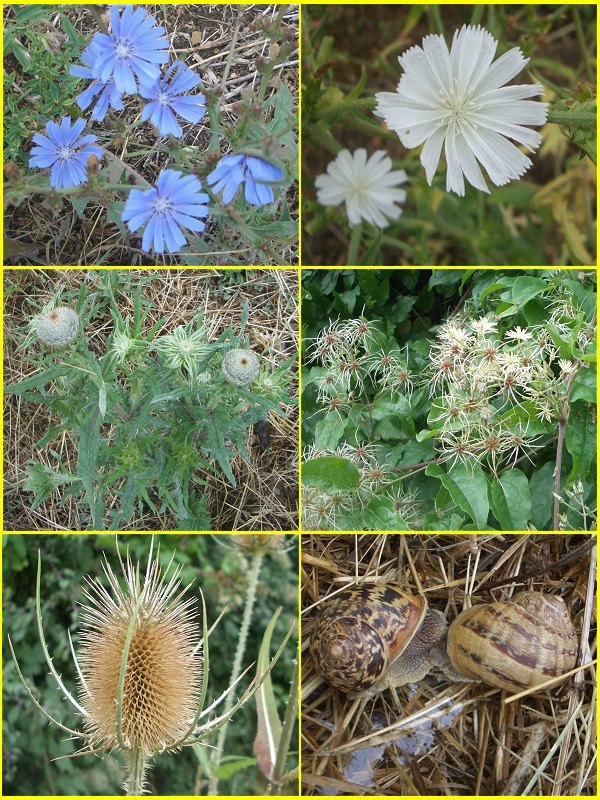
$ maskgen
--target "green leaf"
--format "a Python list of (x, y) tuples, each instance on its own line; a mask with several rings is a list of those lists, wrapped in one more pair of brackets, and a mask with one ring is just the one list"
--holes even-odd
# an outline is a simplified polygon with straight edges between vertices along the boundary
[(396, 511), (395, 504), (392, 498), (388, 497), (372, 497), (360, 515), (361, 526), (359, 530), (392, 530), (396, 531), (409, 530), (408, 525)]
[(334, 456), (325, 456), (312, 459), (303, 464), (301, 470), (303, 484), (315, 486), (327, 492), (349, 490), (353, 489), (359, 484), (360, 474), (356, 466), (346, 459)]
[(448, 516), (443, 515), (441, 516), (436, 512), (429, 512), (423, 515), (423, 530), (461, 530), (464, 520), (464, 518), (456, 514), (451, 514)]
[(118, 492), (120, 499), (120, 508), (113, 518), (109, 530), (118, 530), (121, 520), (127, 522), (131, 517), (134, 511), (136, 502), (139, 492), (139, 482), (136, 474), (131, 474), (128, 479), (125, 487), (122, 492)]
[(5, 387), (4, 392), (9, 393), (22, 394), (27, 391), (34, 388), (39, 389), (43, 387), (51, 381), (59, 377), (70, 374), (72, 370), (71, 365), (62, 365), (60, 366), (52, 367), (29, 378), (16, 384)]
[(381, 262), (381, 245), (383, 237), (383, 234), (380, 230), (371, 243), (363, 253), (358, 262), (358, 266), (374, 266)]
[(545, 327), (558, 351), (559, 357), (570, 360), (573, 359), (573, 345), (563, 337), (556, 325), (550, 323), (546, 323)]
[(553, 509), (554, 471), (555, 464), (549, 461), (542, 465), (539, 469), (535, 471), (530, 480), (530, 494), (535, 500), (532, 505), (532, 512), (531, 517), (533, 524), (537, 530), (545, 530), (549, 521), (552, 517)]
[(572, 404), (565, 433), (565, 444), (573, 459), (573, 465), (568, 481), (583, 480), (588, 476), (591, 463), (596, 453), (596, 436), (595, 409), (583, 403)]
[(530, 300), (545, 291), (547, 287), (547, 282), (541, 279), (527, 276), (523, 276), (516, 278), (512, 288), (512, 299), (513, 303), (520, 307), (524, 305)]
[(68, 18), (65, 14), (61, 14), (61, 19), (63, 27), (69, 39), (74, 45), (78, 46), (79, 42), (79, 37), (76, 30)]
[(257, 680), (266, 675), (255, 696), (257, 711), (257, 732), (254, 742), (253, 750), (257, 757), (260, 769), (267, 778), (271, 778), (276, 761), (282, 730), (282, 726), (278, 716), (269, 666), (270, 658), (270, 644), (273, 630), (277, 617), (274, 616), (265, 631), (258, 656), (256, 672)]
[(430, 465), (425, 469), (425, 474), (439, 479), (450, 494), (454, 503), (469, 515), (478, 528), (482, 529), (486, 526), (489, 510), (487, 483), (484, 472), (479, 464), (473, 464), (468, 467), (460, 463), (456, 465), (447, 473), (437, 464)]
[(416, 438), (419, 443), (433, 437), (439, 435), (441, 429), (437, 429), (433, 430), (424, 429), (416, 434)]
[(572, 385), (572, 389), (570, 397), (571, 403), (579, 399), (596, 404), (596, 392), (597, 388), (596, 367), (594, 363), (590, 368), (581, 370), (575, 378)]
[(492, 512), (504, 531), (513, 530), (525, 530), (527, 526), (527, 521), (531, 519), (532, 507), (530, 489), (527, 477), (518, 469), (511, 469), (501, 475), (499, 479), (490, 476), (490, 504)]
[(69, 199), (80, 220), (81, 218), (82, 220), (85, 209), (92, 198), (84, 196), (75, 196)]
[(93, 529), (99, 530), (103, 528), (103, 506), (100, 491), (98, 501), (96, 497), (94, 483), (97, 478), (98, 472), (97, 461), (100, 435), (99, 434), (101, 417), (97, 403), (93, 403), (77, 432), (79, 439), (77, 473), (83, 484), (92, 516)]
[(336, 415), (329, 415), (329, 416), (317, 422), (315, 426), (315, 432), (314, 443), (317, 450), (332, 450), (336, 448), (342, 437), (345, 429), (345, 421)]
[(207, 416), (205, 429), (207, 436), (207, 451), (217, 460), (223, 471), (233, 487), (236, 487), (236, 481), (230, 465), (230, 458), (233, 454), (226, 449), (224, 443), (225, 437), (221, 429), (218, 415), (216, 410), (214, 411), (208, 411)]
[(248, 767), (255, 766), (257, 763), (257, 758), (232, 756), (230, 757), (225, 757), (219, 767), (215, 774), (220, 779), (225, 779), (229, 778), (239, 771)]
[[(276, 238), (286, 240), (294, 240), (298, 235), (299, 228), (296, 220), (291, 221), (278, 221), (259, 226), (250, 226), (250, 229), (256, 234), (258, 242), (267, 238)], [(241, 233), (246, 233), (246, 230), (240, 228)], [(232, 227), (236, 227), (233, 222)]]

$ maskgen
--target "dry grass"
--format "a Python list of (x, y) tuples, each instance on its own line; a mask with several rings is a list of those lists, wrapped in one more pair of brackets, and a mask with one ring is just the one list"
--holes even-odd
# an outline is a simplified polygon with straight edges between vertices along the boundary
[[(16, 207), (8, 208), (4, 229), (13, 242), (7, 263), (12, 265), (133, 266), (168, 266), (176, 264), (243, 265), (271, 266), (295, 264), (296, 243), (273, 241), (272, 246), (256, 250), (237, 230), (228, 227), (224, 237), (217, 237), (215, 225), (210, 216), (202, 237), (209, 249), (203, 262), (181, 261), (176, 254), (151, 255), (140, 250), (141, 236), (128, 234), (124, 241), (118, 226), (107, 219), (106, 207), (90, 202), (80, 217), (69, 202), (63, 202), (61, 213), (57, 215), (43, 204), (41, 196), (35, 194)], [(276, 18), (279, 6), (273, 5), (194, 5), (190, 4), (150, 5), (144, 7), (166, 31), (172, 60), (181, 59), (201, 77), (204, 90), (220, 93), (220, 119), (223, 127), (236, 128), (239, 119), (233, 104), (242, 100), (245, 93), (256, 91), (261, 81), (255, 62), (270, 57), (270, 43), (260, 25)], [(89, 122), (86, 130), (99, 136), (99, 143), (152, 185), (161, 171), (171, 165), (173, 160), (165, 141), (157, 137), (150, 122), (124, 135), (118, 132), (105, 140), (112, 126), (109, 115), (103, 123)], [(267, 102), (275, 97), (283, 82), (298, 102), (298, 59), (297, 50), (274, 70), (265, 98)], [(207, 116), (197, 125), (180, 120), (184, 134), (181, 140), (186, 147), (197, 148), (203, 159), (211, 139), (210, 124)], [(99, 28), (87, 6), (60, 6), (80, 35), (88, 42)], [(33, 24), (46, 34), (54, 27), (50, 41), (58, 48), (64, 39), (59, 11), (49, 15), (49, 20)], [(130, 123), (140, 114), (138, 97), (124, 97), (125, 109), (117, 115)], [(291, 4), (284, 18), (287, 28), (298, 31), (298, 7)], [(298, 207), (297, 185), (294, 181), (286, 190), (288, 206), (294, 215)], [(16, 72), (18, 85), (23, 79), (18, 62), (12, 57), (6, 68)], [(221, 156), (231, 151), (224, 138), (220, 136)], [(76, 94), (86, 88), (83, 80), (77, 87)], [(211, 169), (200, 170), (202, 180)]]
[(452, 683), (435, 671), (418, 685), (385, 692), (368, 701), (348, 699), (345, 694), (327, 687), (315, 673), (307, 648), (312, 631), (312, 608), (332, 591), (348, 583), (367, 580), (402, 584), (412, 593), (424, 592), (430, 607), (444, 611), (450, 621), (462, 609), (468, 585), (474, 602), (490, 602), (489, 588), (496, 599), (504, 599), (514, 585), (563, 595), (582, 644), (583, 663), (595, 658), (595, 549), (581, 552), (558, 569), (551, 567), (573, 551), (590, 544), (590, 535), (540, 535), (468, 534), (462, 535), (316, 534), (304, 537), (302, 552), (305, 619), (303, 626), (303, 778), (305, 795), (420, 795), (469, 796), (527, 795), (554, 796), (596, 795), (596, 673), (594, 664), (552, 689), (506, 704), (506, 693), (476, 684)]
[[(238, 331), (244, 301), (250, 304), (250, 316), (246, 330), (251, 346), (273, 369), (290, 359), (298, 350), (298, 287), (296, 270), (171, 270), (143, 271), (120, 271), (118, 302), (123, 318), (133, 317), (133, 297), (136, 286), (143, 280), (143, 295), (152, 306), (146, 325), (147, 329), (161, 318), (165, 320), (157, 335), (167, 334), (192, 319), (201, 306), (204, 311), (205, 326), (211, 341), (231, 324)], [(298, 528), (298, 429), (297, 406), (286, 406), (282, 417), (270, 413), (265, 431), (248, 431), (249, 464), (238, 455), (232, 464), (238, 487), (234, 488), (223, 478), (207, 473), (198, 476), (207, 482), (208, 507), (215, 530), (293, 530)], [(45, 408), (16, 395), (5, 396), (4, 449), (4, 530), (81, 530), (81, 510), (75, 498), (59, 490), (35, 510), (31, 510), (31, 495), (21, 489), (27, 461), (32, 458), (55, 468), (58, 455), (65, 468), (76, 474), (77, 449), (70, 431), (63, 432), (44, 448), (35, 446), (50, 425), (58, 423)], [(89, 270), (10, 270), (4, 275), (4, 385), (30, 378), (32, 369), (17, 349), (24, 339), (23, 327), (36, 308), (47, 303), (59, 287), (63, 292), (78, 291), (83, 283), (91, 294), (98, 287), (99, 272)], [(157, 515), (146, 506), (126, 529), (133, 530), (171, 530), (177, 522), (169, 513)], [(94, 319), (86, 333), (91, 348), (99, 355), (105, 353), (105, 342), (114, 325), (108, 311), (105, 317)], [(295, 383), (289, 388), (292, 396), (298, 391)], [(105, 498), (110, 509), (111, 497)]]

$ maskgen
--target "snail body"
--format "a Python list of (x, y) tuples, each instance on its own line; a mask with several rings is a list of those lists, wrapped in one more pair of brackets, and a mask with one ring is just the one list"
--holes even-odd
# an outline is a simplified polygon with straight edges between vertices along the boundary
[(395, 585), (366, 584), (345, 590), (329, 601), (325, 601), (314, 620), (310, 649), (317, 670), (328, 683), (354, 696), (371, 696), (390, 687), (420, 680), (427, 674), (431, 665), (428, 658), (432, 645), (440, 639), (447, 627), (440, 612), (428, 612), (425, 598), (408, 594)]
[(475, 606), (460, 613), (448, 629), (447, 654), (452, 666), (467, 679), (481, 681), (488, 685), (514, 692), (535, 686), (569, 671), (575, 667), (578, 647), (577, 636), (562, 598), (531, 591), (519, 593), (510, 601)]

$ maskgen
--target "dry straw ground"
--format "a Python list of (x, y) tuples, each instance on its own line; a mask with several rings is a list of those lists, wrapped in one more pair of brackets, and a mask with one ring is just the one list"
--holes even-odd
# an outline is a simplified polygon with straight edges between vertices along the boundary
[[(119, 273), (132, 289), (116, 293), (123, 318), (133, 317), (133, 294), (138, 283), (144, 279), (143, 295), (153, 307), (146, 324), (149, 329), (158, 319), (167, 318), (157, 335), (167, 334), (191, 320), (201, 306), (205, 311), (205, 326), (214, 339), (231, 324), (238, 331), (244, 302), (250, 304), (250, 316), (246, 330), (251, 346), (273, 369), (291, 359), (298, 350), (298, 290), (296, 270), (168, 270), (146, 271), (132, 270)], [(265, 429), (248, 431), (249, 463), (238, 455), (231, 464), (238, 486), (234, 489), (218, 469), (217, 475), (200, 473), (199, 478), (207, 482), (208, 507), (215, 530), (294, 530), (298, 528), (298, 451), (297, 406), (284, 406), (283, 417), (270, 413)], [(35, 446), (50, 425), (57, 423), (44, 408), (15, 395), (5, 396), (4, 435), (4, 530), (78, 530), (81, 511), (72, 497), (62, 498), (60, 489), (34, 511), (31, 507), (31, 496), (22, 489), (27, 460), (34, 458), (55, 468), (57, 454), (66, 469), (75, 474), (78, 451), (68, 430), (41, 450)], [(46, 304), (60, 287), (64, 292), (77, 291), (83, 283), (92, 294), (100, 276), (97, 270), (10, 270), (4, 274), (4, 386), (31, 377), (22, 352), (16, 352), (24, 337), (24, 328), (35, 310)], [(157, 516), (148, 507), (130, 523), (128, 530), (168, 530), (176, 527), (176, 520), (168, 512)], [(105, 319), (97, 319), (86, 333), (90, 347), (99, 355), (105, 353), (105, 342), (114, 325), (108, 311)], [(298, 390), (294, 381), (288, 392), (294, 397)]]
[[(180, 262), (177, 256), (148, 254), (139, 249), (139, 237), (128, 236), (124, 242), (116, 223), (108, 221), (106, 208), (90, 202), (81, 218), (69, 202), (64, 202), (60, 214), (56, 215), (42, 204), (40, 195), (33, 195), (16, 207), (9, 208), (5, 220), (5, 232), (13, 241), (10, 250), (5, 248), (5, 263), (12, 265), (94, 265), (166, 266), (180, 263), (207, 263), (214, 266), (231, 265), (285, 265), (295, 262), (296, 242), (274, 242), (272, 247), (259, 251), (231, 227), (223, 241), (214, 241), (214, 222), (209, 218), (202, 238), (210, 244), (210, 261)], [(268, 59), (270, 43), (261, 26), (274, 20), (279, 10), (277, 5), (184, 4), (144, 5), (146, 9), (167, 32), (172, 59), (184, 58), (186, 64), (199, 75), (205, 90), (222, 91), (220, 105), (222, 126), (236, 127), (238, 117), (233, 106), (248, 92), (257, 92), (261, 77), (256, 69), (257, 59)], [(153, 185), (160, 171), (173, 162), (168, 149), (149, 123), (129, 134), (117, 131), (113, 143), (113, 156), (124, 161), (131, 170), (132, 180), (136, 174)], [(30, 24), (34, 32), (39, 28), (47, 47), (60, 48), (65, 40), (60, 14), (64, 13), (87, 44), (99, 27), (88, 6), (60, 6), (49, 14), (49, 19)], [(265, 98), (267, 102), (275, 98), (282, 82), (298, 101), (298, 58), (295, 50), (273, 73)], [(197, 126), (180, 119), (184, 133), (181, 141), (188, 147), (198, 148), (199, 153), (206, 153), (212, 135), (207, 117)], [(139, 115), (138, 99), (132, 96), (124, 98), (125, 110), (116, 115), (130, 122)], [(27, 78), (14, 56), (5, 60), (5, 70), (16, 73), (16, 92)], [(286, 27), (298, 30), (298, 6), (290, 5), (284, 17)], [(293, 212), (298, 206), (297, 185), (294, 181), (285, 191), (289, 207)], [(93, 123), (91, 132), (104, 134), (113, 125), (109, 115), (104, 123)], [(231, 151), (221, 137), (221, 156)], [(80, 81), (75, 94), (84, 90), (86, 82)], [(5, 10), (10, 22), (10, 5)]]
[(476, 684), (450, 682), (439, 673), (432, 673), (419, 684), (385, 692), (370, 700), (349, 700), (344, 693), (326, 686), (316, 674), (308, 649), (314, 608), (330, 593), (349, 583), (373, 581), (402, 584), (411, 593), (424, 592), (430, 607), (444, 612), (450, 622), (463, 607), (468, 586), (473, 604), (503, 599), (523, 587), (564, 597), (580, 640), (580, 658), (584, 664), (595, 659), (595, 535), (536, 534), (390, 535), (305, 535), (302, 548), (304, 609), (303, 630), (303, 777), (305, 795), (478, 796), (489, 795), (596, 796), (596, 672), (594, 663), (554, 688), (506, 704), (506, 693)]

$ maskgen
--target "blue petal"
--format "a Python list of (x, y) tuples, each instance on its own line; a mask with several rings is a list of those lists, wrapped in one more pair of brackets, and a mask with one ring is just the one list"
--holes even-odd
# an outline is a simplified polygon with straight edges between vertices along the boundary
[(248, 167), (254, 180), (262, 182), (274, 183), (283, 180), (284, 176), (283, 171), (265, 160), (250, 156), (248, 156), (247, 161)]

